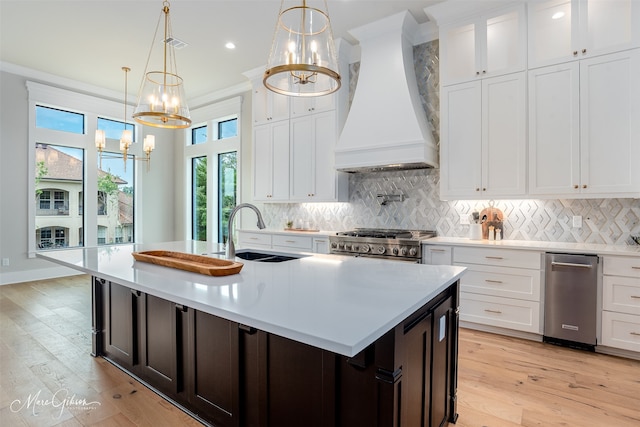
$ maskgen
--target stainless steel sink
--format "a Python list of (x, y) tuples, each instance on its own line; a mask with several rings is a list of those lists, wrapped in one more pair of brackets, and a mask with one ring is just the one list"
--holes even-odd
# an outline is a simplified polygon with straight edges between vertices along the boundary
[(241, 251), (236, 251), (235, 257), (250, 261), (263, 262), (276, 263), (298, 259), (304, 257), (304, 255), (261, 252), (248, 250)]

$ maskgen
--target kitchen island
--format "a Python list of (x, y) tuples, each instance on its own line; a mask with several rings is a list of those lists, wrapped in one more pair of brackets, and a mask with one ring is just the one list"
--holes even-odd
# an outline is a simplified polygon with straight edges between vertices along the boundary
[(365, 425), (371, 426), (436, 425), (456, 419), (457, 344), (459, 279), (465, 269), (451, 266), (430, 266), (372, 259), (313, 254), (281, 263), (246, 261), (239, 275), (212, 277), (135, 261), (130, 252), (148, 250), (165, 250), (222, 257), (219, 247), (200, 242), (188, 241), (149, 245), (127, 245), (45, 252), (37, 256), (92, 274), (94, 355), (105, 357), (207, 423), (223, 426), (255, 425), (296, 426)]

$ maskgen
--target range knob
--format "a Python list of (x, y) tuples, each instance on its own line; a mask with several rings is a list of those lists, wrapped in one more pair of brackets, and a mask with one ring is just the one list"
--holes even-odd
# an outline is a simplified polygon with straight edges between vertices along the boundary
[(392, 251), (394, 255), (398, 255), (399, 251), (400, 250), (396, 247), (395, 246), (392, 250)]
[(342, 249), (345, 248), (345, 243), (343, 242), (339, 242), (338, 244), (338, 248)]
[(379, 246), (377, 249), (378, 254), (384, 254), (386, 250), (387, 249), (383, 246)]
[(361, 245), (360, 248), (361, 252), (366, 253), (370, 250), (370, 249), (369, 245), (365, 244)]
[(336, 242), (332, 242), (331, 244), (331, 248), (334, 249), (335, 249), (339, 246), (338, 245)]
[(409, 252), (410, 256), (416, 256), (417, 254), (417, 249), (415, 248), (410, 248)]
[(402, 256), (406, 256), (407, 255), (408, 249), (406, 247), (402, 247), (401, 250), (401, 254)]
[(358, 252), (359, 250), (359, 249), (358, 245), (354, 244), (353, 246), (352, 244), (352, 249), (354, 252)]
[(349, 244), (345, 244), (344, 247), (345, 250), (349, 250), (351, 249), (351, 245)]

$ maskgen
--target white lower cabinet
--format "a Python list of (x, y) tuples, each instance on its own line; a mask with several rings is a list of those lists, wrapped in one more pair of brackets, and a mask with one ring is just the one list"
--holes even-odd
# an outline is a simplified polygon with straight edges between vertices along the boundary
[(272, 236), (272, 248), (276, 250), (290, 250), (307, 252), (311, 252), (313, 249), (313, 241), (312, 237), (308, 236), (290, 235), (284, 235), (276, 234)]
[(510, 298), (504, 298), (464, 292), (461, 292), (460, 299), (460, 320), (470, 322), (539, 334), (542, 331), (540, 319), (540, 302), (519, 300)]
[(483, 248), (453, 247), (453, 264), (468, 268), (461, 280), (461, 290), (460, 319), (463, 321), (537, 334), (542, 334), (542, 305), (541, 301), (542, 267), (542, 254), (538, 251)]
[(329, 253), (329, 238), (326, 236), (314, 236), (295, 232), (287, 233), (251, 232), (251, 231), (238, 230), (238, 242), (235, 249), (244, 248), (249, 248), (299, 253), (302, 252), (325, 253)]
[(640, 257), (607, 256), (603, 258), (603, 294), (602, 329), (601, 340), (603, 345), (620, 349), (640, 352)]
[(236, 244), (236, 248), (251, 248), (266, 249), (270, 249), (272, 244), (272, 237), (270, 234), (262, 233), (255, 233), (242, 231), (238, 231), (238, 243)]
[(435, 245), (423, 245), (422, 249), (422, 263), (432, 265), (451, 265), (453, 260), (452, 259), (452, 248), (450, 247)]

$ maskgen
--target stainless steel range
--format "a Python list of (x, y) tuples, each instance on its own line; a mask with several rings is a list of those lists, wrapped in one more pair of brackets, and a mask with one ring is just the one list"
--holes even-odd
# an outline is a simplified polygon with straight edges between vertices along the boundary
[(366, 228), (357, 228), (351, 231), (339, 232), (334, 236), (330, 236), (330, 254), (336, 254), (373, 257), (420, 263), (422, 258), (421, 242), (428, 238), (436, 236), (436, 232), (428, 230), (371, 229)]

